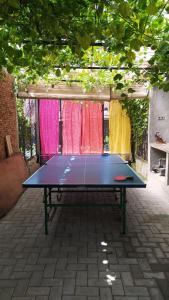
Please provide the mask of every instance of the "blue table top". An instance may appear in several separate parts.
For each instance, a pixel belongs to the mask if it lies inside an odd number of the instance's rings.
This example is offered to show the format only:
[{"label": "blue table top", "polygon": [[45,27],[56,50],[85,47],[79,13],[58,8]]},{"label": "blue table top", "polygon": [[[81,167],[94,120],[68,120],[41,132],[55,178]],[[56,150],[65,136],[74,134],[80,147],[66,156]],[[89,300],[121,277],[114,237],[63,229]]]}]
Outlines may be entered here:
[{"label": "blue table top", "polygon": [[[30,177],[23,183],[23,187],[31,187],[35,188],[40,187],[80,187],[126,187],[130,188],[139,187],[146,187],[146,184],[142,180],[130,166],[118,155],[112,155],[56,155],[52,157],[49,161],[39,169]],[[122,176],[126,176],[133,177],[124,181],[117,181],[113,178],[116,176]]]}]

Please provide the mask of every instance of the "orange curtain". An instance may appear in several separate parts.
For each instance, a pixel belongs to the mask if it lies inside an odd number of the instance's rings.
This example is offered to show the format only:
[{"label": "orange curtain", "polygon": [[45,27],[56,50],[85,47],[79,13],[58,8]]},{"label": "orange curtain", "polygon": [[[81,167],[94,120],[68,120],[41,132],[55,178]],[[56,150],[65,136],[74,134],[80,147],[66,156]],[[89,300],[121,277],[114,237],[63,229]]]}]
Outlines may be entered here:
[{"label": "orange curtain", "polygon": [[82,132],[81,149],[81,153],[84,154],[99,154],[103,152],[103,119],[102,108],[102,104],[97,102],[85,101],[82,105]]}]

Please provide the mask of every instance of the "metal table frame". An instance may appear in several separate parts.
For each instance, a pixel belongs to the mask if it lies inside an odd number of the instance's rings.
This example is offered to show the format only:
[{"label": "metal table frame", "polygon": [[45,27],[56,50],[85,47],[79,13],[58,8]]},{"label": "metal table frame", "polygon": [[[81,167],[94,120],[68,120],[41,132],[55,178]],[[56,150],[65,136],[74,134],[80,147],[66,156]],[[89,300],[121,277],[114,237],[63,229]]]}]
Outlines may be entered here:
[{"label": "metal table frame", "polygon": [[[88,189],[78,190],[71,190],[69,186],[66,190],[66,188],[60,187],[54,189],[49,187],[44,187],[44,193],[43,198],[45,217],[45,233],[47,236],[48,232],[48,224],[49,220],[53,219],[53,217],[58,207],[113,207],[117,207],[120,209],[122,221],[122,227],[121,231],[124,235],[126,232],[126,188],[124,187],[114,187],[107,189],[103,188],[103,192],[120,193],[120,199],[119,203],[116,204],[112,203],[82,203],[84,204],[78,203],[72,203],[74,204],[66,203],[61,203],[60,200],[61,202],[62,193],[64,193],[69,192],[67,193],[73,192],[77,193],[78,192],[98,192],[98,191],[99,190],[95,189],[90,190],[92,186],[84,186]],[[53,193],[57,193],[57,203],[53,203],[51,195]],[[54,209],[52,213],[50,219],[50,213],[52,208],[54,208]],[[100,189],[99,192],[102,192]],[[100,187],[98,186],[98,188],[102,188]]]}]

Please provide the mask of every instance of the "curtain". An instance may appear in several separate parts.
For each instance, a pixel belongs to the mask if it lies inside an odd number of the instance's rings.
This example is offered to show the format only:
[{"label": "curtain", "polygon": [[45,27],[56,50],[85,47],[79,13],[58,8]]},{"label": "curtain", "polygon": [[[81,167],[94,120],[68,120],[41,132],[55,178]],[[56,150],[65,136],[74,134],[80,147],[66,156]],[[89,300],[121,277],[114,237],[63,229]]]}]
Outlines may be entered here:
[{"label": "curtain", "polygon": [[63,101],[62,112],[63,127],[62,128],[62,139],[63,143],[62,152],[64,154],[80,154],[81,138],[81,105],[79,102],[69,101]]},{"label": "curtain", "polygon": [[41,99],[39,102],[39,117],[40,135],[41,155],[45,155],[56,154],[58,153],[59,137],[59,101],[55,100]]},{"label": "curtain", "polygon": [[84,154],[98,154],[103,152],[103,122],[102,105],[103,104],[89,101],[85,101],[82,105],[82,134],[81,149],[81,153]]},{"label": "curtain", "polygon": [[110,102],[109,113],[109,142],[110,152],[113,153],[126,154],[130,154],[131,152],[130,140],[131,136],[131,130],[130,119],[127,114],[126,110],[123,110],[121,105],[119,101],[118,100],[114,100]]}]

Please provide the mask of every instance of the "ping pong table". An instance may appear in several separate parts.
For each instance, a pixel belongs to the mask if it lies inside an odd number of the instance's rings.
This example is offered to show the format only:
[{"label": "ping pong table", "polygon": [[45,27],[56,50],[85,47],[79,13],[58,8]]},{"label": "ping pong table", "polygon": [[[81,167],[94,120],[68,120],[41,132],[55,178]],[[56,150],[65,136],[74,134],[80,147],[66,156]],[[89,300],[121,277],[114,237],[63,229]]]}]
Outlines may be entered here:
[{"label": "ping pong table", "polygon": [[[73,206],[84,206],[84,204],[78,203],[73,204],[60,201],[62,193],[67,192],[75,191],[75,192],[87,190],[88,191],[109,191],[113,193],[119,193],[120,197],[119,198],[118,204],[108,203],[86,203],[86,206],[118,206],[120,208],[122,220],[122,233],[125,234],[126,230],[126,188],[145,188],[146,184],[142,180],[130,166],[119,155],[111,154],[107,155],[103,154],[101,155],[55,155],[50,159],[31,176],[23,183],[23,187],[30,188],[44,188],[44,193],[43,200],[44,204],[45,220],[45,234],[48,234],[48,229],[49,213],[51,209],[55,210],[59,207],[66,206],[66,207]],[[57,201],[53,202],[51,195],[52,191],[57,193]],[[126,176],[125,180],[121,181],[116,180],[118,175],[121,176]]]}]

